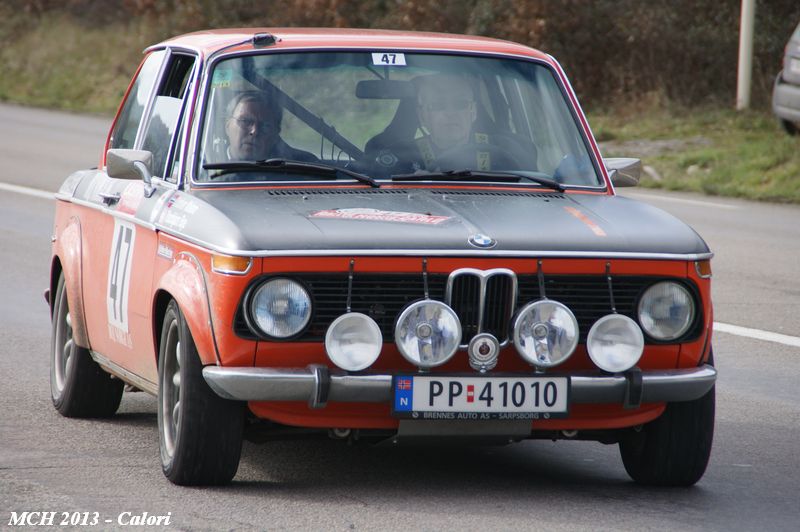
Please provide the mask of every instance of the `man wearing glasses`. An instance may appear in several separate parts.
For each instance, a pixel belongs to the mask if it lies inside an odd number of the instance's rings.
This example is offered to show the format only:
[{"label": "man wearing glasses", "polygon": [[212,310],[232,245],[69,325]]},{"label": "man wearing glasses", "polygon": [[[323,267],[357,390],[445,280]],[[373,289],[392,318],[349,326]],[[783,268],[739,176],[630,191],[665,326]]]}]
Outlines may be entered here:
[{"label": "man wearing glasses", "polygon": [[282,110],[279,105],[262,93],[254,91],[238,93],[229,103],[225,131],[228,139],[227,154],[229,160],[238,161],[250,161],[277,158],[309,162],[318,160],[313,154],[291,147],[280,136]]}]

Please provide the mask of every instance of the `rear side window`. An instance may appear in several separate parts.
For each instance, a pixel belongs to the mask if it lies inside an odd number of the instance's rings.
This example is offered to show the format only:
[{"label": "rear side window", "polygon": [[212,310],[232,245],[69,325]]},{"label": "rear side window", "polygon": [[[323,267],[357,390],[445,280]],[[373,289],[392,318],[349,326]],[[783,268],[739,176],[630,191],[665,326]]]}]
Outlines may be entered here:
[{"label": "rear side window", "polygon": [[136,78],[112,132],[109,148],[133,149],[141,119],[151,90],[159,71],[165,52],[158,51],[152,53],[146,58]]}]

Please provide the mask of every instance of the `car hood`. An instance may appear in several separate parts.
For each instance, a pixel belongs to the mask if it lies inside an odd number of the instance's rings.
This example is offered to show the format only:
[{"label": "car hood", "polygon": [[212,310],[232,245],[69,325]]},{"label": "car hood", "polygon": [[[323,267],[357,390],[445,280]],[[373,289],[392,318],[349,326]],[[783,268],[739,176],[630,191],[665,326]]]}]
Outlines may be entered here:
[{"label": "car hood", "polygon": [[394,250],[401,252],[431,250],[455,254],[485,249],[503,254],[577,252],[593,254],[697,254],[709,252],[707,245],[690,227],[667,213],[646,204],[619,196],[589,194],[501,190],[397,189],[374,189],[328,188],[287,190],[276,189],[176,192],[165,203],[160,219],[162,228],[182,234],[190,239],[221,251],[240,252],[322,251],[343,252]]}]

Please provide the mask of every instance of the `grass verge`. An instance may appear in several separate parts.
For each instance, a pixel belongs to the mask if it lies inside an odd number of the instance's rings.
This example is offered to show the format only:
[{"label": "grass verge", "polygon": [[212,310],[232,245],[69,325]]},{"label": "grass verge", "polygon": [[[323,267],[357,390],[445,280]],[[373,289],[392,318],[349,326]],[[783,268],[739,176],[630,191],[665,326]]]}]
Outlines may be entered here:
[{"label": "grass verge", "polygon": [[589,118],[605,156],[619,156],[640,157],[648,170],[642,178],[641,186],[646,187],[699,192],[707,194],[786,203],[800,203],[800,138],[787,135],[772,115],[765,111],[738,111],[716,108],[648,111],[632,114],[618,114],[607,112],[590,114]]}]

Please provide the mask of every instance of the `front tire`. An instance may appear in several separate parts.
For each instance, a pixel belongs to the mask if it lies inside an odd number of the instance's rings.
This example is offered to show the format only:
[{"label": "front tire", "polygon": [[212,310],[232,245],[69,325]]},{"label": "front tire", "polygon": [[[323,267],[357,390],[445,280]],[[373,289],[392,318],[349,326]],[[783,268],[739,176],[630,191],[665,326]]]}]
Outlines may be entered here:
[{"label": "front tire", "polygon": [[670,403],[660,417],[644,426],[640,432],[633,432],[620,441],[620,451],[625,469],[635,482],[646,485],[671,486],[692,486],[704,475],[709,459],[713,439],[715,408],[715,386],[705,396],[693,401]]},{"label": "front tire", "polygon": [[89,418],[109,417],[116,413],[123,393],[124,383],[103,370],[91,357],[89,350],[76,344],[73,337],[72,316],[68,303],[65,276],[61,273],[53,302],[52,321],[50,377],[52,403],[57,411],[66,417]]},{"label": "front tire", "polygon": [[202,367],[193,338],[184,317],[175,301],[170,301],[166,311],[161,332],[158,367],[159,371],[158,416],[160,451],[163,472],[170,481],[179,485],[218,485],[230,482],[238,469],[242,443],[244,420],[244,407],[242,403],[223,399],[212,391],[202,376]]}]

